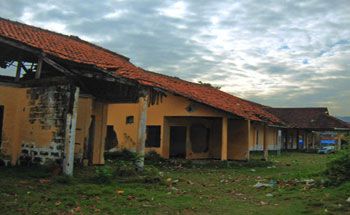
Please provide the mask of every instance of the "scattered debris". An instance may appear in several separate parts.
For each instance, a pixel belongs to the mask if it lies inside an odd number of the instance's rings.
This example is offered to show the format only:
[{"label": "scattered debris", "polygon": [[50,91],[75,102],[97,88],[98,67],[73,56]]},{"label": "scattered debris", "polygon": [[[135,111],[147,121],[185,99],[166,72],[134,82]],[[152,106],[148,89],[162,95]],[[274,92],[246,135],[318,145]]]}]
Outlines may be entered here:
[{"label": "scattered debris", "polygon": [[132,200],[136,199],[136,197],[131,195],[130,194],[127,198],[128,200]]},{"label": "scattered debris", "polygon": [[261,206],[266,205],[269,203],[262,201],[260,201],[260,205],[263,205]]},{"label": "scattered debris", "polygon": [[49,179],[39,179],[39,183],[42,184],[47,184],[51,182],[51,180]]},{"label": "scattered debris", "polygon": [[259,188],[263,188],[268,187],[272,188],[276,185],[276,181],[272,180],[270,180],[269,183],[264,183],[258,182],[252,187]]},{"label": "scattered debris", "polygon": [[256,172],[256,170],[254,169],[250,169],[251,172]]},{"label": "scattered debris", "polygon": [[188,180],[187,182],[189,185],[193,185],[194,183],[192,181]]},{"label": "scattered debris", "polygon": [[267,167],[268,169],[275,168],[277,167],[273,165],[274,166],[269,166]]},{"label": "scattered debris", "polygon": [[347,198],[346,202],[349,202],[350,204],[350,197],[348,198]]},{"label": "scattered debris", "polygon": [[273,195],[274,194],[268,193],[264,196],[269,197],[273,197]]},{"label": "scattered debris", "polygon": [[124,193],[124,191],[122,190],[116,190],[116,193],[119,195],[123,195]]}]

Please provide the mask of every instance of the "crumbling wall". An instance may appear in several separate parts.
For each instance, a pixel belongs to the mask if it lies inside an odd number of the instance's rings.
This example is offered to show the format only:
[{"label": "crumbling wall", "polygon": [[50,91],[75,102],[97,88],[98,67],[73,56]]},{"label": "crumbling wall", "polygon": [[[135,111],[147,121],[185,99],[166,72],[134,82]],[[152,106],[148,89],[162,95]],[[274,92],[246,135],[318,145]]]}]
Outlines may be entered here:
[{"label": "crumbling wall", "polygon": [[70,85],[58,85],[56,86],[27,88],[26,97],[27,102],[24,111],[23,125],[20,130],[21,138],[21,145],[20,162],[26,162],[31,161],[35,163],[40,163],[42,164],[49,160],[61,161],[64,156],[65,135],[66,123],[66,118],[70,102],[71,93],[70,93]]}]

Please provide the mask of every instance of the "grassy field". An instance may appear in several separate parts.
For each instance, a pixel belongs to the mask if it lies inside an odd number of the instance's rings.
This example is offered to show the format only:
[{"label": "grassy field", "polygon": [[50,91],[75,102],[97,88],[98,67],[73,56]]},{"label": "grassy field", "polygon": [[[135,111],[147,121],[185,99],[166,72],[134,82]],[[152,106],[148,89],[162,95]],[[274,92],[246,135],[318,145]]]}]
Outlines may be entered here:
[{"label": "grassy field", "polygon": [[[179,162],[156,164],[152,171],[160,175],[161,182],[153,183],[137,176],[114,179],[110,184],[97,183],[94,177],[96,173],[94,166],[81,169],[76,169],[74,178],[54,177],[42,169],[34,168],[6,168],[0,169],[0,214],[160,214],[350,214],[350,204],[346,201],[350,194],[350,183],[346,183],[338,187],[323,187],[319,182],[323,180],[319,175],[324,169],[331,156],[325,155],[294,153],[285,153],[280,156],[271,156],[271,162],[254,161],[246,163],[209,161],[205,162],[189,162],[183,163]],[[255,187],[260,183],[261,187]]]}]

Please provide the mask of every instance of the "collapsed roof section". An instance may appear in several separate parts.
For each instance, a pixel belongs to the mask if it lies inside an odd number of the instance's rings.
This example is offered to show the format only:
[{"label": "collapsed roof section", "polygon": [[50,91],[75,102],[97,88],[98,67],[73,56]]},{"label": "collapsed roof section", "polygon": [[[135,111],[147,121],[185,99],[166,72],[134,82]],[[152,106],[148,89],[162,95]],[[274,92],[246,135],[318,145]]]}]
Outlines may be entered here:
[{"label": "collapsed roof section", "polygon": [[[239,117],[255,121],[263,122],[272,125],[281,125],[281,121],[275,116],[264,109],[262,105],[242,99],[214,88],[182,80],[177,78],[146,71],[131,64],[128,58],[108,50],[82,40],[74,36],[68,36],[6,19],[0,18],[0,38],[2,42],[6,41],[8,43],[14,42],[25,46],[22,48],[30,47],[38,51],[45,56],[51,57],[47,60],[53,59],[59,61],[63,60],[78,64],[89,65],[94,67],[106,75],[112,75],[116,78],[125,78],[129,80],[135,81],[144,86],[161,89],[171,93],[179,95]],[[84,70],[75,71],[80,73]]]},{"label": "collapsed roof section", "polygon": [[322,107],[320,108],[265,108],[270,112],[280,118],[287,127],[291,128],[304,129],[324,131],[337,130],[350,130],[350,126],[345,122],[341,120],[330,115],[326,107]]}]

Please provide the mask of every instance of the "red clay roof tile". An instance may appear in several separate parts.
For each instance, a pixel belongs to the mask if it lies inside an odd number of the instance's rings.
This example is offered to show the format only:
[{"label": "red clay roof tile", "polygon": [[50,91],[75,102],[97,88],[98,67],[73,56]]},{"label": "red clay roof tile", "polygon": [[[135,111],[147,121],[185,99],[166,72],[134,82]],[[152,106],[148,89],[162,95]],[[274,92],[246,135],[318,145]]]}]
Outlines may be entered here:
[{"label": "red clay roof tile", "polygon": [[40,50],[47,54],[67,60],[79,63],[94,65],[100,68],[117,71],[115,74],[126,78],[138,81],[142,85],[153,87],[157,87],[165,90],[185,97],[195,101],[232,114],[248,119],[256,121],[265,121],[271,124],[281,123],[277,117],[263,109],[263,106],[256,103],[241,99],[237,97],[214,88],[155,73],[146,71],[133,65],[128,58],[108,50],[82,40],[74,36],[68,36],[43,29],[12,21],[0,18],[0,36],[4,38],[13,40]]},{"label": "red clay roof tile", "polygon": [[293,128],[305,129],[322,130],[347,129],[350,129],[349,125],[341,120],[329,115],[327,108],[267,108],[267,110],[280,118],[288,127]]}]

